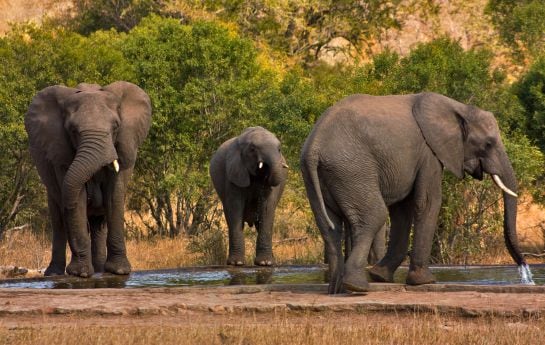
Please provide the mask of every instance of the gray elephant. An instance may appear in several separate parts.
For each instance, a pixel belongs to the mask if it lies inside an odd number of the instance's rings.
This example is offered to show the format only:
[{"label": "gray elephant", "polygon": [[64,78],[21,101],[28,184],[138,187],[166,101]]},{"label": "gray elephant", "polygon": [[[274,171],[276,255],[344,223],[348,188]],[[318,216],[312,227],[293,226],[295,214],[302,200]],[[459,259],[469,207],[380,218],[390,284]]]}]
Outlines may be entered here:
[{"label": "gray elephant", "polygon": [[52,259],[44,275],[61,275],[65,273],[66,260],[66,241],[70,247],[72,255],[71,262],[66,268],[68,274],[89,278],[94,272],[106,271],[117,274],[127,274],[132,270],[126,254],[124,235],[124,202],[126,187],[134,167],[138,148],[147,135],[151,119],[151,107],[150,100],[146,93],[136,85],[127,82],[119,81],[103,87],[95,84],[80,84],[74,88],[57,85],[48,87],[38,92],[33,99],[25,118],[25,127],[29,137],[30,152],[41,179],[47,189],[48,205],[53,232],[52,247]]},{"label": "gray elephant", "polygon": [[287,178],[287,164],[281,152],[281,144],[274,134],[261,127],[250,127],[237,137],[231,138],[222,144],[212,158],[210,164],[210,173],[212,181],[222,203],[229,231],[229,256],[226,264],[233,265],[245,265],[245,247],[243,233],[244,221],[250,226],[255,226],[257,233],[256,254],[254,264],[262,266],[271,266],[274,262],[272,247],[272,232],[275,210],[284,188]]},{"label": "gray elephant", "polygon": [[[301,168],[309,201],[328,251],[330,272],[329,293],[338,293],[343,287],[351,291],[368,291],[368,283],[364,271],[372,240],[390,216],[391,227],[386,256],[368,271],[375,281],[392,282],[394,273],[407,254],[410,229],[414,225],[413,241],[407,283],[415,285],[435,282],[428,267],[436,223],[441,204],[441,184],[443,167],[461,179],[467,173],[480,181],[485,173],[491,174],[496,184],[503,190],[504,208],[504,230],[507,248],[518,265],[526,265],[519,249],[516,236],[517,184],[514,172],[500,137],[499,129],[493,114],[435,93],[422,93],[409,95],[387,96],[352,95],[342,100],[325,111],[304,144],[301,157]],[[352,232],[352,250],[345,263],[340,250],[342,224],[348,224]]]}]

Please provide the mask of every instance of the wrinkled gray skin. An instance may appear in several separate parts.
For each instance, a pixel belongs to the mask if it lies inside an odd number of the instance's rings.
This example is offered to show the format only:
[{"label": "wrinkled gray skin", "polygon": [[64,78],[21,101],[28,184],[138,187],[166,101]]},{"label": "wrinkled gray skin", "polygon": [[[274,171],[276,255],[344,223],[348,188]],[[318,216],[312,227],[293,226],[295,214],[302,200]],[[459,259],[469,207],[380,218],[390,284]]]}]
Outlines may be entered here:
[{"label": "wrinkled gray skin", "polygon": [[[124,236],[124,201],[126,186],[130,178],[137,155],[137,149],[147,135],[151,119],[151,108],[149,96],[135,84],[119,81],[104,87],[94,84],[81,84],[74,88],[56,85],[45,88],[34,97],[25,118],[25,127],[29,135],[30,152],[41,179],[47,189],[49,213],[53,231],[52,259],[44,275],[61,275],[65,273],[66,259],[66,242],[70,246],[72,258],[66,269],[67,274],[89,278],[94,272],[106,271],[117,274],[129,274],[131,267],[126,255]],[[119,173],[114,172],[113,160],[118,160]]]},{"label": "wrinkled gray skin", "polygon": [[[374,280],[392,282],[394,273],[408,252],[410,227],[414,225],[413,241],[407,283],[413,285],[435,282],[428,267],[434,233],[441,204],[441,183],[443,167],[461,178],[467,173],[480,181],[485,173],[498,175],[508,189],[516,193],[517,183],[514,172],[505,150],[495,118],[491,113],[435,93],[423,93],[413,95],[393,96],[353,95],[342,100],[327,110],[318,121],[304,145],[301,157],[301,166],[308,197],[318,226],[322,234],[329,255],[330,279],[329,293],[336,293],[345,288],[351,291],[368,291],[368,283],[364,271],[372,241],[389,216],[391,223],[389,242],[385,257],[368,271]],[[518,247],[516,232],[516,198],[504,192],[504,231],[507,248],[518,265],[525,263]],[[345,263],[340,252],[342,224],[348,224],[352,231],[352,250]]]},{"label": "wrinkled gray skin", "polygon": [[[244,223],[256,227],[257,233],[256,254],[254,264],[262,266],[271,266],[274,262],[272,247],[272,229],[274,221],[275,210],[284,188],[287,177],[287,166],[285,160],[280,151],[280,142],[272,133],[261,127],[249,127],[240,136],[230,139],[222,144],[212,158],[210,164],[210,174],[215,188],[223,205],[224,212],[229,230],[229,255],[227,265],[245,265],[245,249],[243,233]],[[259,162],[263,163],[262,169],[259,168]]]}]

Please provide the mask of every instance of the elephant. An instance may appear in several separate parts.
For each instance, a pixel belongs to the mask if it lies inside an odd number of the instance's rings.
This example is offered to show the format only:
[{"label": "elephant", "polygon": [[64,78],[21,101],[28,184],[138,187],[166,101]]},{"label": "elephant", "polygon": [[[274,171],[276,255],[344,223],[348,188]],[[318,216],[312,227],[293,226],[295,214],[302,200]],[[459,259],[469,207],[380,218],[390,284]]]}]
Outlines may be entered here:
[{"label": "elephant", "polygon": [[262,127],[257,126],[245,129],[239,136],[229,139],[220,146],[211,159],[209,171],[215,189],[222,203],[229,234],[229,255],[226,264],[240,266],[245,264],[245,245],[243,233],[244,222],[251,226],[255,226],[257,233],[255,265],[264,266],[271,266],[274,262],[272,247],[272,231],[274,220],[275,210],[287,180],[287,172],[288,166],[281,152],[281,144],[274,134]]},{"label": "elephant", "polygon": [[[392,282],[394,273],[407,255],[411,225],[413,229],[412,247],[406,283],[412,285],[434,283],[435,279],[429,268],[433,238],[441,205],[441,185],[443,168],[460,178],[467,174],[480,181],[486,173],[490,174],[496,184],[503,191],[504,211],[504,232],[507,249],[519,267],[527,267],[518,245],[516,231],[517,195],[517,180],[501,139],[498,125],[492,113],[433,92],[424,92],[419,94],[376,96],[357,94],[346,97],[326,110],[318,120],[304,143],[300,159],[302,174],[310,205],[328,251],[330,281],[328,292],[332,294],[346,290],[354,292],[364,292],[370,289],[365,272],[366,262],[373,239],[389,217],[391,225],[386,255],[368,271],[374,281]],[[341,241],[343,224],[351,229],[352,249],[346,261],[342,258]]]},{"label": "elephant", "polygon": [[[151,120],[151,103],[149,97],[140,87],[126,81],[118,81],[105,86],[82,83],[73,88],[59,85],[46,87],[34,96],[25,117],[25,128],[28,134],[30,153],[42,182],[46,186],[49,214],[52,227],[52,258],[45,272],[46,276],[67,274],[89,278],[95,272],[109,272],[122,275],[130,274],[131,266],[127,258],[124,235],[124,200],[127,186],[135,164],[138,148],[147,135]],[[71,261],[66,267],[66,245],[67,241],[71,251]]]}]

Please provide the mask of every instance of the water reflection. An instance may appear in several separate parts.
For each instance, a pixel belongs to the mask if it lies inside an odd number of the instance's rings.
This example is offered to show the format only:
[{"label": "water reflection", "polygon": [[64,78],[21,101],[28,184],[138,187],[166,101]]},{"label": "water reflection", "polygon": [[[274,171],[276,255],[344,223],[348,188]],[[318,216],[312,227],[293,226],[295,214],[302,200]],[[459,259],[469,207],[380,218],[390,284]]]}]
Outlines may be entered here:
[{"label": "water reflection", "polygon": [[[59,277],[0,281],[0,288],[76,289],[101,288],[170,287],[200,285],[238,285],[271,284],[308,284],[327,283],[327,266],[321,265],[307,266],[253,267],[202,267],[134,272],[127,276],[120,276],[109,274],[97,274],[88,279],[72,277]],[[431,268],[439,283],[453,283],[493,285],[518,284],[520,279],[516,266],[440,266]],[[536,285],[545,285],[545,265],[531,265]],[[394,277],[395,282],[403,283],[407,273],[407,267],[401,267],[396,273]]]}]

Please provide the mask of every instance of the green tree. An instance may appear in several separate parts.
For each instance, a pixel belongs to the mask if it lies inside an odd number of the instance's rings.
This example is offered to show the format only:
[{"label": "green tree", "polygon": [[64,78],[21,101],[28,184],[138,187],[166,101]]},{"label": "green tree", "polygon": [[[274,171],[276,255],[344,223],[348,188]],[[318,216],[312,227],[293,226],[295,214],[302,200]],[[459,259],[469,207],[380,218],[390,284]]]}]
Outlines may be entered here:
[{"label": "green tree", "polygon": [[[16,223],[30,223],[39,229],[44,227],[47,211],[43,191],[34,168],[30,161],[26,134],[23,123],[23,118],[34,94],[47,86],[58,84],[73,86],[81,82],[105,84],[118,79],[132,79],[132,73],[122,55],[115,47],[115,35],[111,33],[100,33],[87,38],[61,28],[44,27],[40,28],[30,25],[15,26],[8,35],[0,39],[0,82],[2,86],[0,90],[0,155],[4,168],[0,170],[0,236],[5,228]],[[97,60],[95,54],[99,54],[101,58]]]},{"label": "green tree", "polygon": [[343,0],[307,0],[303,1],[255,0],[241,0],[229,1],[188,1],[194,8],[201,8],[218,14],[220,18],[237,24],[244,35],[250,37],[256,41],[266,42],[268,46],[292,56],[298,56],[309,62],[315,61],[320,52],[333,38],[340,37],[345,39],[358,49],[366,48],[365,43],[377,37],[388,28],[401,26],[394,16],[401,0],[386,1],[380,0],[357,1]]},{"label": "green tree", "polygon": [[532,56],[539,54],[543,49],[545,42],[545,21],[543,21],[545,14],[545,3],[540,0],[521,0],[517,1],[507,0],[489,0],[485,11],[490,15],[492,22],[498,30],[503,41],[510,45],[518,54],[529,54]]},{"label": "green tree", "polygon": [[243,39],[220,25],[210,22],[199,22],[192,25],[180,25],[179,21],[152,16],[145,19],[126,36],[123,45],[124,56],[132,63],[138,76],[137,83],[147,91],[152,100],[154,109],[152,126],[147,141],[140,151],[130,206],[136,210],[150,211],[154,221],[147,224],[151,233],[174,236],[181,233],[194,234],[203,229],[207,229],[219,220],[217,209],[218,204],[208,176],[208,163],[213,153],[222,142],[240,133],[243,128],[252,125],[267,125],[266,119],[261,116],[263,104],[261,100],[273,83],[270,73],[259,66],[256,50],[250,41]]},{"label": "green tree", "polygon": [[138,24],[143,18],[152,13],[161,13],[170,0],[76,0],[72,2],[74,7],[70,12],[76,14],[73,16],[69,14],[64,18],[60,18],[60,23],[67,25],[79,33],[86,35],[99,30],[108,30],[112,28],[120,32],[126,32]]}]

